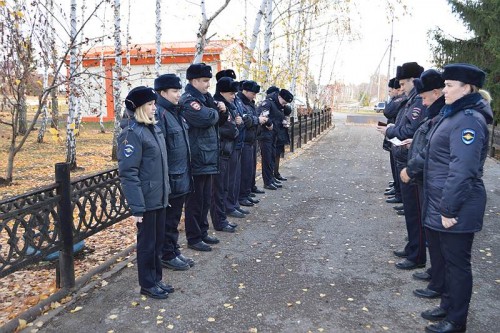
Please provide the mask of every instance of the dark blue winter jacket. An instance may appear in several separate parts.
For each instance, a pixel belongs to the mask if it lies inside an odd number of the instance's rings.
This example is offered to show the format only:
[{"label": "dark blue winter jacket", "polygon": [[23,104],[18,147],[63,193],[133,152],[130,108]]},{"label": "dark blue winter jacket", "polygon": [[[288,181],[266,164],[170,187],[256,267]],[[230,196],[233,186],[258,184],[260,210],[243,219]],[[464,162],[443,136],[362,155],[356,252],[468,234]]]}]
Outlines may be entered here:
[{"label": "dark blue winter jacket", "polygon": [[[258,116],[262,115],[267,116],[269,119],[268,123],[260,126],[260,131],[258,135],[258,139],[262,141],[270,141],[274,142],[278,134],[279,128],[281,126],[284,119],[283,106],[279,103],[278,96],[278,92],[274,92],[266,96],[266,99],[261,103],[257,109]],[[267,126],[272,123],[274,128],[270,131]]]},{"label": "dark blue winter jacket", "polygon": [[169,198],[177,198],[190,192],[191,188],[190,152],[188,132],[188,125],[186,121],[181,115],[181,109],[180,105],[175,105],[163,97],[159,95],[156,102],[157,112],[159,121],[158,124],[165,138],[168,158],[169,180],[171,191]]},{"label": "dark blue winter jacket", "polygon": [[170,190],[168,178],[168,168],[167,153],[165,145],[165,141],[161,129],[155,125],[146,125],[142,123],[138,123],[133,117],[133,112],[127,110],[126,116],[121,123],[121,132],[118,138],[118,161],[119,175],[124,195],[133,215],[142,217],[144,212],[167,207]]},{"label": "dark blue winter jacket", "polygon": [[395,123],[396,121],[397,116],[400,110],[402,105],[406,102],[407,98],[403,93],[402,95],[394,96],[387,104],[384,110],[384,115],[387,119],[387,123]]},{"label": "dark blue winter jacket", "polygon": [[[427,149],[424,173],[424,190],[425,196],[423,209],[425,226],[438,231],[456,233],[469,233],[476,232],[482,229],[483,219],[486,202],[486,193],[482,179],[484,163],[487,155],[489,133],[487,127],[494,120],[491,108],[479,93],[472,93],[461,98],[450,105],[446,105],[442,110],[443,117],[432,131]],[[457,224],[447,229],[442,226],[441,216],[457,219]]]},{"label": "dark blue winter jacket", "polygon": [[219,92],[214,95],[214,100],[222,102],[225,104],[228,116],[227,120],[224,124],[219,127],[220,145],[220,157],[228,159],[233,152],[236,147],[236,143],[239,137],[239,131],[237,126],[235,122],[235,118],[237,114],[236,108],[234,104],[227,101]]},{"label": "dark blue winter jacket", "polygon": [[413,181],[419,184],[423,184],[423,174],[425,159],[425,149],[429,139],[433,126],[438,123],[441,118],[440,113],[445,104],[444,96],[441,96],[427,108],[427,116],[418,128],[413,137],[413,140],[409,149],[408,154],[407,174]]},{"label": "dark blue winter jacket", "polygon": [[218,108],[210,94],[203,94],[190,84],[187,84],[179,102],[182,108],[182,115],[186,120],[189,126],[189,137],[191,152],[191,169],[193,175],[198,175],[215,174],[219,173],[219,146],[218,125],[227,120],[227,113],[219,112]]},{"label": "dark blue winter jacket", "polygon": [[242,103],[245,108],[243,118],[245,127],[244,134],[244,144],[252,144],[255,142],[257,134],[257,129],[259,125],[259,120],[257,114],[255,103],[247,98],[242,92],[238,92],[237,95],[238,98]]},{"label": "dark blue winter jacket", "polygon": [[[388,126],[386,133],[386,138],[391,139],[395,137],[402,141],[409,138],[412,138],[414,134],[424,118],[426,117],[426,109],[422,102],[422,98],[416,93],[416,89],[414,87],[408,96],[408,99],[403,109],[400,109],[395,126]],[[408,158],[408,150],[403,146],[393,146],[393,152],[397,163],[405,168]]]}]

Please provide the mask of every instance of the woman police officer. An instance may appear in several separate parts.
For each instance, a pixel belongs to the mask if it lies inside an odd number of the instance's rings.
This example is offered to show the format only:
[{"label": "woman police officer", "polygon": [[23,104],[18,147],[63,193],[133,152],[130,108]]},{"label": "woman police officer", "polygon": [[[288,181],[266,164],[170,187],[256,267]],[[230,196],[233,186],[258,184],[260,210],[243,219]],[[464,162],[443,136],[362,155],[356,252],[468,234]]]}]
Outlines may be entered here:
[{"label": "woman police officer", "polygon": [[487,125],[493,121],[492,111],[488,102],[479,91],[485,80],[485,73],[475,66],[468,64],[451,64],[444,67],[442,77],[445,81],[444,95],[446,104],[441,111],[443,116],[431,134],[427,148],[424,170],[424,182],[425,200],[423,210],[425,226],[438,234],[438,254],[433,266],[443,267],[444,291],[439,308],[423,311],[422,318],[440,322],[426,326],[426,332],[465,332],[469,305],[472,291],[471,251],[474,234],[482,229],[486,200],[486,191],[482,180],[483,168],[487,153],[489,135]]},{"label": "woman police officer", "polygon": [[162,281],[162,269],[161,258],[164,235],[166,212],[170,190],[168,176],[168,167],[165,140],[161,131],[155,124],[155,102],[157,98],[156,92],[150,87],[140,86],[131,90],[125,99],[126,111],[121,124],[122,130],[118,139],[118,163],[120,180],[124,194],[136,223],[138,229],[137,238],[137,264],[140,289],[140,293],[149,297],[160,299],[164,299],[175,289]]}]

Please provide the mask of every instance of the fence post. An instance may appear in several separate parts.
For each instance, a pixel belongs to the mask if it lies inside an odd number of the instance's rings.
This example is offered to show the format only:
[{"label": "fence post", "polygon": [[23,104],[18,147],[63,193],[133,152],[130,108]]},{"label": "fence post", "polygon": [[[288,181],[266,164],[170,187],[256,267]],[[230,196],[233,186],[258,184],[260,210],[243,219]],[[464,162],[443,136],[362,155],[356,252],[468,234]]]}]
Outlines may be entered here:
[{"label": "fence post", "polygon": [[318,118],[319,112],[315,112],[314,117],[314,137],[317,137],[318,133],[317,125],[318,123]]},{"label": "fence post", "polygon": [[302,142],[302,115],[298,115],[298,128],[299,134],[298,132],[297,148],[301,148]]},{"label": "fence post", "polygon": [[308,118],[307,114],[305,115],[304,116],[305,127],[304,138],[304,144],[307,144],[308,138],[308,133],[307,122]]},{"label": "fence post", "polygon": [[291,128],[290,143],[290,152],[294,153],[294,146],[295,138],[294,139],[295,132],[295,128],[294,130],[295,124],[295,119],[292,115],[290,118],[290,127],[288,128]]},{"label": "fence post", "polygon": [[70,163],[57,163],[55,166],[55,180],[58,184],[57,193],[60,196],[60,200],[58,204],[58,215],[59,219],[58,228],[59,237],[62,243],[62,249],[59,254],[60,284],[58,287],[67,288],[73,288],[75,285],[75,276],[73,250],[73,217],[71,205],[71,193],[70,170]]}]

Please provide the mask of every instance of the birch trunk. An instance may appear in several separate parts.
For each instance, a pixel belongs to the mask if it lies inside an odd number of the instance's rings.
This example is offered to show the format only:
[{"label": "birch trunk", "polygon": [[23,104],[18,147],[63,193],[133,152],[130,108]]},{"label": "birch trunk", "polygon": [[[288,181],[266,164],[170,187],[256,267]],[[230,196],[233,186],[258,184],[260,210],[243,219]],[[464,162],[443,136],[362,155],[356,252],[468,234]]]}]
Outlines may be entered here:
[{"label": "birch trunk", "polygon": [[121,25],[120,12],[120,0],[114,0],[114,28],[115,50],[115,57],[114,78],[113,82],[114,100],[115,121],[114,126],[113,144],[112,151],[112,159],[116,161],[117,159],[117,152],[118,144],[117,140],[120,132],[121,131],[120,124],[122,118],[121,101],[121,91],[122,69],[122,60],[121,37],[121,30],[120,23]]},{"label": "birch trunk", "polygon": [[[76,96],[75,115],[75,127],[76,131],[75,136],[79,136],[81,122],[82,116],[82,106],[81,95],[80,91],[83,83],[82,78],[79,74],[76,80],[76,87],[77,91],[75,92]],[[78,72],[81,73],[83,72],[82,55],[82,47],[84,40],[84,30],[81,30],[79,39],[80,41],[78,48],[77,60],[78,64]],[[82,13],[81,18],[82,16],[81,22],[85,22],[85,5],[83,2],[82,7]]]},{"label": "birch trunk", "polygon": [[66,162],[70,164],[70,169],[73,170],[77,169],[76,151],[75,122],[74,124],[75,110],[77,101],[76,92],[76,79],[75,75],[77,70],[77,56],[76,39],[77,35],[76,18],[77,7],[76,0],[71,0],[70,7],[70,23],[71,27],[70,38],[70,57],[69,74],[70,78],[69,87],[69,100],[68,115],[66,125],[67,136],[66,141],[67,153]]},{"label": "birch trunk", "polygon": [[156,45],[155,66],[155,70],[157,78],[160,74],[161,62],[161,37],[162,33],[161,24],[161,1],[163,0],[156,0]]},{"label": "birch trunk", "polygon": [[245,61],[243,69],[242,80],[248,79],[251,65],[251,61],[256,45],[263,15],[266,10],[268,0],[262,0],[259,10],[257,13],[253,28],[252,35],[248,48],[245,52]]},{"label": "birch trunk", "polygon": [[319,98],[322,91],[321,86],[321,81],[323,69],[325,55],[326,51],[326,47],[328,43],[328,41],[330,30],[331,22],[329,22],[327,26],[327,28],[324,42],[323,47],[322,53],[319,70],[317,84],[317,90],[314,101],[313,105],[314,109],[318,107]]},{"label": "birch trunk", "polygon": [[[39,143],[43,143],[45,134],[46,133],[48,117],[47,100],[44,100],[42,106],[42,119],[40,127],[38,134],[37,141]],[[49,53],[42,55],[43,61],[43,73],[42,88],[45,92],[48,88],[48,78],[49,64],[50,50]],[[50,28],[50,26],[42,25],[41,30],[42,28],[42,35],[44,40],[48,40],[48,31]],[[45,19],[48,24],[50,12],[48,12],[50,4],[49,5],[50,0],[46,0],[45,4],[46,10]]]},{"label": "birch trunk", "polygon": [[272,33],[272,22],[273,24],[272,15],[273,14],[272,10],[273,0],[267,0],[266,9],[265,22],[266,24],[264,36],[264,46],[262,60],[262,72],[264,76],[264,88],[267,89],[271,83],[269,81],[270,75],[269,63],[270,59],[270,45]]},{"label": "birch trunk", "polygon": [[[49,25],[49,41],[51,57],[51,64],[53,76],[53,86],[55,82],[57,82],[58,78],[56,74],[57,70],[56,69],[58,65],[56,44],[55,39],[55,35],[54,16],[50,14]],[[52,89],[50,93],[51,101],[51,128],[58,130],[59,128],[59,111],[58,102],[57,89]],[[54,8],[53,0],[49,0],[48,11],[53,14]]]}]

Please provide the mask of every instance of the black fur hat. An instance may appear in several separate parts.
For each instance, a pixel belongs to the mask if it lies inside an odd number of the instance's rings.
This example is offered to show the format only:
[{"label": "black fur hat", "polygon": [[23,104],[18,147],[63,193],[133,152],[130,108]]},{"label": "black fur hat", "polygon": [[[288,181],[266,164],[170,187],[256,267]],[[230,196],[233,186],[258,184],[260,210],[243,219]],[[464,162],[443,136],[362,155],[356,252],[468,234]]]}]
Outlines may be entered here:
[{"label": "black fur hat", "polygon": [[156,78],[154,82],[154,88],[157,92],[158,91],[169,89],[182,89],[181,81],[179,77],[174,74],[163,74]]},{"label": "black fur hat", "polygon": [[125,100],[125,104],[127,109],[131,111],[135,111],[139,107],[145,104],[150,101],[156,101],[157,97],[157,94],[152,88],[144,86],[139,86],[132,89],[128,94]]},{"label": "black fur hat", "polygon": [[212,68],[204,63],[197,63],[195,64],[191,64],[188,68],[186,73],[186,77],[188,80],[205,77],[206,78],[212,78]]},{"label": "black fur hat", "polygon": [[278,92],[280,89],[278,87],[274,86],[270,86],[266,91],[267,96],[268,95],[274,92]]},{"label": "black fur hat", "polygon": [[407,79],[412,78],[419,78],[421,74],[424,70],[424,68],[417,63],[415,62],[407,62],[409,63],[404,63],[401,67],[401,71],[397,73],[397,80]]},{"label": "black fur hat", "polygon": [[479,88],[482,88],[485,82],[486,77],[486,73],[477,67],[473,65],[464,63],[459,63],[455,64],[451,64],[444,66],[444,70],[441,77],[445,80],[454,80],[473,85]]},{"label": "black fur hat", "polygon": [[217,82],[216,87],[216,91],[220,93],[229,92],[238,92],[239,90],[239,82],[233,80],[232,78],[228,77],[221,77]]},{"label": "black fur hat", "polygon": [[287,103],[291,103],[292,102],[294,98],[293,94],[289,91],[285,89],[281,89],[279,92],[279,96],[281,96]]},{"label": "black fur hat", "polygon": [[255,93],[259,93],[261,87],[256,82],[251,80],[246,80],[248,81],[244,81],[241,88],[243,89],[241,90],[246,90]]},{"label": "black fur hat", "polygon": [[436,89],[440,89],[444,87],[444,81],[440,73],[434,69],[430,69],[425,71],[421,74],[420,78],[414,79],[413,81],[416,91],[418,94]]},{"label": "black fur hat", "polygon": [[216,80],[218,81],[223,77],[229,77],[233,79],[234,80],[236,80],[236,75],[234,71],[235,70],[229,69],[224,69],[226,70],[222,70],[216,73]]}]

